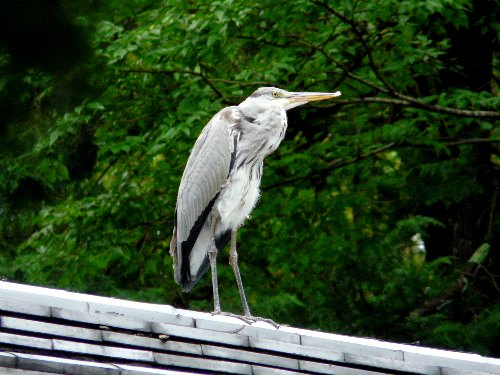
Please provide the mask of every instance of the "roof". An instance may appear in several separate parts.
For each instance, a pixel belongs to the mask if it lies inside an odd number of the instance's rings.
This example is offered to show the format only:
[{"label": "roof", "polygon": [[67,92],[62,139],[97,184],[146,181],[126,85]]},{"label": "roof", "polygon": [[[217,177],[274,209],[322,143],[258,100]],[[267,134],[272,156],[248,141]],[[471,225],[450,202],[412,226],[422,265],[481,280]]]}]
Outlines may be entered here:
[{"label": "roof", "polygon": [[150,304],[24,285],[1,281],[0,286],[0,374],[106,374],[115,375],[227,373],[234,374],[367,374],[400,374],[409,373],[449,375],[456,374],[500,374],[500,360],[477,355],[347,336],[282,326],[278,329],[263,321],[249,325],[237,318],[178,309],[167,305]]}]

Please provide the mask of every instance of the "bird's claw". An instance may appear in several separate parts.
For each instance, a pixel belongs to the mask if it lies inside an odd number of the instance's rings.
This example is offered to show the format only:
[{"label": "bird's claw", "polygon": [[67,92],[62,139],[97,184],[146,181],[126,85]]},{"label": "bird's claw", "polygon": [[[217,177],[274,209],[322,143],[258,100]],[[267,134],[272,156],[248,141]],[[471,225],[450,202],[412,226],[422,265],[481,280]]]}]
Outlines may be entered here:
[{"label": "bird's claw", "polygon": [[257,322],[258,321],[262,321],[267,323],[271,325],[277,329],[280,327],[277,323],[270,319],[266,318],[259,317],[255,317],[251,315],[240,315],[228,312],[216,311],[215,311],[210,314],[215,315],[230,316],[241,320],[250,325]]},{"label": "bird's claw", "polygon": [[250,316],[245,316],[245,318],[249,320],[254,322],[261,321],[265,322],[273,326],[277,329],[281,328],[280,327],[279,324],[278,324],[271,319],[267,318],[258,317]]}]

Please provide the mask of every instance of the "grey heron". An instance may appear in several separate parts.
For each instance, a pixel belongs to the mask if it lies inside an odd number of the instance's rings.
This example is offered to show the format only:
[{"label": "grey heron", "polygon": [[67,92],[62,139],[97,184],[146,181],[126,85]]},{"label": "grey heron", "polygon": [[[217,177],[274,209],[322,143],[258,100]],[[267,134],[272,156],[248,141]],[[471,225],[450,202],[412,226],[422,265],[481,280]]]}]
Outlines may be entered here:
[{"label": "grey heron", "polygon": [[287,126],[287,110],[306,103],[341,96],[340,92],[331,93],[309,92],[290,92],[272,87],[263,87],[258,89],[239,105],[225,108],[216,114],[205,127],[195,143],[188,160],[181,180],[177,199],[174,229],[170,247],[176,282],[182,286],[183,291],[189,292],[207,270],[211,268],[215,314],[221,314],[216,265],[217,256],[230,239],[229,261],[235,276],[241,299],[244,316],[247,321],[254,321],[261,318],[252,317],[246,298],[238,265],[238,256],[236,248],[236,232],[255,206],[259,196],[259,188],[265,157],[277,149],[284,137]]}]

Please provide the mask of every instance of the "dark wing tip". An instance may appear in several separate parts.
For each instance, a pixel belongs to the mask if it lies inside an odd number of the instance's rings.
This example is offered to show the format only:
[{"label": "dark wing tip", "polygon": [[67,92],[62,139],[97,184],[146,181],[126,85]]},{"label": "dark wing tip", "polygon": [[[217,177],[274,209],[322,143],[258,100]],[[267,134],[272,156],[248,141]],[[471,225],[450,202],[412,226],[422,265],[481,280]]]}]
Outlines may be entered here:
[{"label": "dark wing tip", "polygon": [[191,291],[194,286],[196,285],[197,281],[198,280],[192,280],[194,281],[190,281],[184,282],[180,284],[181,286],[182,291],[186,293]]},{"label": "dark wing tip", "polygon": [[[196,275],[193,279],[190,278],[190,274],[183,272],[179,273],[179,281],[176,277],[176,281],[181,287],[183,292],[187,292],[191,291],[196,284],[202,277],[210,267],[210,262],[207,254],[207,256],[204,259]],[[215,242],[218,252],[222,250],[229,240],[230,239],[231,231],[229,230],[216,237]]]},{"label": "dark wing tip", "polygon": [[210,267],[210,264],[208,256],[206,256],[203,261],[195,277],[192,279],[190,273],[181,272],[179,275],[179,280],[176,279],[176,281],[181,287],[183,292],[188,292],[192,290],[192,289],[202,277],[205,273]]}]

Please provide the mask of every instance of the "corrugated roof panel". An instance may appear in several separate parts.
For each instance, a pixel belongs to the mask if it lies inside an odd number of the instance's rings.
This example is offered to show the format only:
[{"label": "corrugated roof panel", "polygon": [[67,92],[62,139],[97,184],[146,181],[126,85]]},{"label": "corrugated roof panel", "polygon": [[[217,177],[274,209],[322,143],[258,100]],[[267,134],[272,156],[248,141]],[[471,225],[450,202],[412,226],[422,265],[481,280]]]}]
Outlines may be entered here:
[{"label": "corrugated roof panel", "polygon": [[238,318],[177,309],[170,306],[135,302],[4,282],[0,282],[0,372],[27,375],[31,373],[56,374],[100,374],[137,375],[153,374],[168,375],[205,373],[210,374],[308,374],[365,375],[384,374],[483,375],[500,374],[500,360],[477,355],[387,342],[374,339],[353,337],[283,326],[278,328],[262,321],[250,325]]}]

